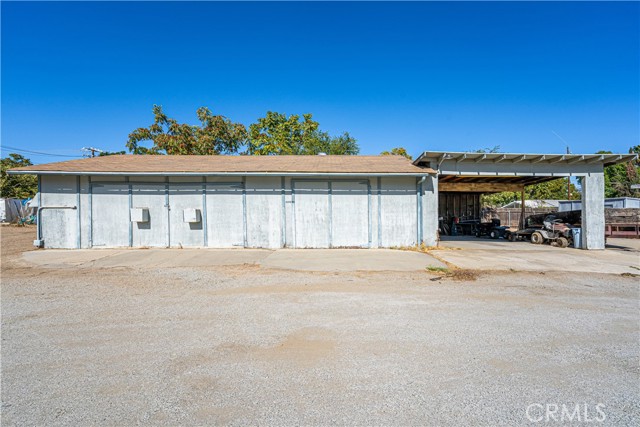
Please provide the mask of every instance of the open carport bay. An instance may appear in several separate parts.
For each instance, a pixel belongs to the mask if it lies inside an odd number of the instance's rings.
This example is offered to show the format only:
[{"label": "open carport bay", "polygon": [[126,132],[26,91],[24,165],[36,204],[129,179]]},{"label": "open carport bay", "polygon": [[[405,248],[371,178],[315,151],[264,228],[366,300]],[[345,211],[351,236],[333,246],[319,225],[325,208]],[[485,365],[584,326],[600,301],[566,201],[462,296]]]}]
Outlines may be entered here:
[{"label": "open carport bay", "polygon": [[462,269],[493,271],[502,271],[507,270],[548,272],[552,271],[565,272],[569,274],[580,273],[640,274],[640,240],[615,238],[608,239],[606,249],[598,251],[588,251],[572,248],[560,248],[547,245],[536,245],[526,241],[518,242],[512,242],[502,239],[498,240],[468,236],[448,236],[440,242],[439,250],[429,252],[434,256],[443,261]]}]

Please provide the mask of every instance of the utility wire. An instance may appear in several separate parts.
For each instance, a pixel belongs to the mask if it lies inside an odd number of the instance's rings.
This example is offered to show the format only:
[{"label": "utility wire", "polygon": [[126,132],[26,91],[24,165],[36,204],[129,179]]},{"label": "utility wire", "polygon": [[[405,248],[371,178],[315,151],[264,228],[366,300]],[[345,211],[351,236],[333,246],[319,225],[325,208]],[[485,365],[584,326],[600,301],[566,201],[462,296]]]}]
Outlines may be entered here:
[{"label": "utility wire", "polygon": [[72,158],[81,158],[85,156],[77,155],[67,155],[48,153],[36,151],[22,149],[5,145],[5,146],[0,147],[2,150],[15,151],[30,154],[59,157]]}]

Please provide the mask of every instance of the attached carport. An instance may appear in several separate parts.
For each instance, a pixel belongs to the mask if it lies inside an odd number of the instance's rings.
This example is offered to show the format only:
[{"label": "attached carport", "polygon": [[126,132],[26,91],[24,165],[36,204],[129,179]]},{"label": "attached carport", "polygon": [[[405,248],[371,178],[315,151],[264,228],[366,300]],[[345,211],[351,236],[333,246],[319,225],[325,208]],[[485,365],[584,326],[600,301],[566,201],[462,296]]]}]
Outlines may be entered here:
[{"label": "attached carport", "polygon": [[[429,167],[437,171],[438,179],[433,181],[441,198],[444,193],[464,193],[470,195],[506,191],[519,192],[524,195],[524,186],[565,177],[580,177],[582,190],[582,249],[605,249],[604,192],[604,166],[631,161],[637,157],[633,154],[535,154],[513,153],[489,153],[425,151],[413,163],[421,167]],[[471,209],[475,209],[477,201],[472,196],[470,202]]]}]

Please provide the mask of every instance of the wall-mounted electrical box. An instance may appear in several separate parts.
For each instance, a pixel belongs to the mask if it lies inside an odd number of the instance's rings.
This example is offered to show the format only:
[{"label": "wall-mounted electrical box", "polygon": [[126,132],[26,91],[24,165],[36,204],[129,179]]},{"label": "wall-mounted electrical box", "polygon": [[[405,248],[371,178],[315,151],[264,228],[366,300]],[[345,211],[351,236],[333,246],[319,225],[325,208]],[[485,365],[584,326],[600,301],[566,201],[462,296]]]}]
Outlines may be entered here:
[{"label": "wall-mounted electrical box", "polygon": [[187,223],[197,223],[201,222],[201,213],[200,209],[188,208],[183,210],[183,214],[184,222]]},{"label": "wall-mounted electrical box", "polygon": [[148,208],[131,208],[130,210],[131,222],[149,222],[149,212]]}]

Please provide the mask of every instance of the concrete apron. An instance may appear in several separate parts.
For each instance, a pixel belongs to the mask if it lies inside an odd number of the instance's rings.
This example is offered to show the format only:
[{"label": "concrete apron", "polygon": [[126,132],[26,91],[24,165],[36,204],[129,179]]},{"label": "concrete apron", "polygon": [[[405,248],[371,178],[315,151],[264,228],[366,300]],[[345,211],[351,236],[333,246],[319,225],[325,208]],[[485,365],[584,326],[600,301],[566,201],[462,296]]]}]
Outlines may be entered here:
[{"label": "concrete apron", "polygon": [[438,258],[463,269],[490,270],[500,270],[535,271],[539,272],[554,271],[576,273],[594,273],[617,274],[627,273],[640,274],[640,242],[632,239],[609,239],[609,247],[605,250],[582,250],[571,248],[558,248],[547,245],[533,245],[527,242],[520,242],[514,243],[501,240],[497,240],[471,238],[469,239],[453,239],[441,242],[441,249],[431,252]]},{"label": "concrete apron", "polygon": [[155,268],[208,267],[243,265],[256,265],[268,268],[307,271],[423,271],[428,267],[445,267],[444,263],[427,254],[417,252],[382,249],[287,249],[275,250],[253,249],[100,249],[78,250],[49,250],[24,252],[22,259],[31,265],[48,268],[114,268],[118,267]]},{"label": "concrete apron", "polygon": [[290,270],[339,272],[344,271],[424,271],[429,267],[446,267],[445,262],[460,268],[485,271],[523,271],[621,274],[625,273],[640,274],[640,250],[635,249],[627,250],[608,249],[603,251],[589,251],[525,245],[498,246],[491,249],[472,245],[460,248],[450,243],[450,247],[432,251],[428,254],[416,252],[385,249],[284,249],[276,250],[254,249],[101,249],[79,250],[44,250],[25,252],[22,259],[29,264],[47,268],[112,268],[117,267],[150,268],[210,267],[221,266],[254,265],[270,268]]}]

